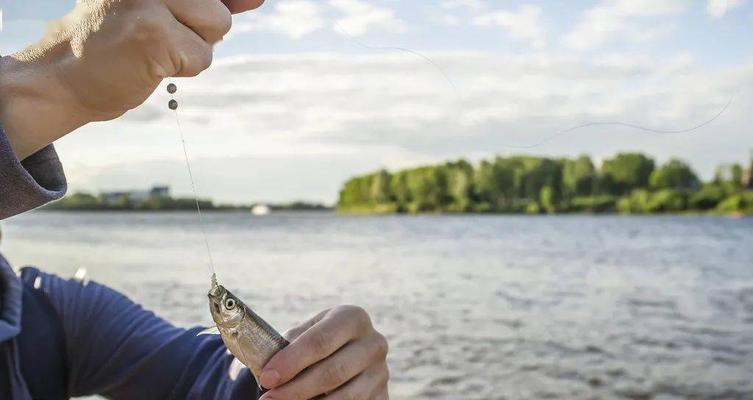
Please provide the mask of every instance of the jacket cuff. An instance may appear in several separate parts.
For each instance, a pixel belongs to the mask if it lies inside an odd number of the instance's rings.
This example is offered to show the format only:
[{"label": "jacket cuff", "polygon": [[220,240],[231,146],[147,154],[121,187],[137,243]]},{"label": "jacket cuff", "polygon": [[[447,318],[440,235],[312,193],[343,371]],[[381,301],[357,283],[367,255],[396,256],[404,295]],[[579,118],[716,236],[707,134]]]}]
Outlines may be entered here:
[{"label": "jacket cuff", "polygon": [[8,140],[0,125],[0,220],[41,206],[46,203],[63,197],[67,189],[67,183],[62,165],[53,146],[48,146],[20,162],[9,145]]}]

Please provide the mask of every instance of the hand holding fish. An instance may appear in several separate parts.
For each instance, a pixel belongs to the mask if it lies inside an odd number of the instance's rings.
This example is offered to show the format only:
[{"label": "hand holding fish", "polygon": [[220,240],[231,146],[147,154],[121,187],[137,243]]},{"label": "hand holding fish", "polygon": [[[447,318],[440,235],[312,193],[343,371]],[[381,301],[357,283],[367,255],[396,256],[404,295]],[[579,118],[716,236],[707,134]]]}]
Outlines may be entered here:
[{"label": "hand holding fish", "polygon": [[114,119],[144,102],[164,78],[175,76],[193,76],[208,68],[212,60],[212,46],[230,30],[232,12],[240,12],[258,7],[264,0],[169,0],[79,0],[73,12],[49,25],[47,34],[41,41],[21,52],[0,58],[0,118],[17,157],[23,159],[57,139],[90,122]]},{"label": "hand holding fish", "polygon": [[271,390],[262,396],[261,400],[307,400],[311,399],[342,400],[348,399],[387,400],[389,373],[386,361],[388,346],[386,338],[374,329],[368,313],[357,306],[342,306],[322,312],[302,325],[291,330],[283,337],[240,299],[217,282],[216,275],[212,274],[209,294],[209,309],[216,326],[207,329],[200,334],[219,334],[230,352],[248,368],[260,386]]},{"label": "hand holding fish", "polygon": [[367,312],[357,306],[343,306],[324,311],[302,325],[291,330],[285,336],[292,342],[272,357],[263,370],[260,381],[262,386],[271,389],[260,400],[307,400],[317,398],[329,400],[361,399],[368,400],[387,400],[389,373],[386,361],[388,346],[386,338],[375,329]]}]

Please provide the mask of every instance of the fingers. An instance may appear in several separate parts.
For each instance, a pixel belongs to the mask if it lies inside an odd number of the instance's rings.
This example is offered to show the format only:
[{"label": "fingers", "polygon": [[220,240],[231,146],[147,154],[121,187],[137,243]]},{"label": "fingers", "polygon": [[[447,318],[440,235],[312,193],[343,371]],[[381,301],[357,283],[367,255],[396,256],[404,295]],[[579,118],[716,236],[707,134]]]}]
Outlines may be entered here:
[{"label": "fingers", "polygon": [[368,370],[370,365],[378,365],[383,363],[386,356],[386,341],[380,336],[374,335],[350,343],[330,357],[307,369],[290,382],[267,393],[264,399],[308,400],[322,394],[336,390],[364,371]]},{"label": "fingers", "polygon": [[322,319],[300,335],[289,345],[274,356],[265,367],[261,377],[261,385],[267,388],[274,388],[288,382],[306,368],[328,357],[352,340],[361,337],[371,325],[368,315],[362,309],[355,307],[340,307],[325,315]]},{"label": "fingers", "polygon": [[230,30],[232,23],[231,11],[239,12],[256,8],[262,4],[264,0],[226,0],[224,4],[216,0],[163,0],[165,5],[173,16],[176,22],[170,29],[168,53],[169,57],[155,58],[153,73],[159,77],[164,78],[169,76],[184,77],[195,76],[210,66],[212,59],[212,45],[221,40]]},{"label": "fingers", "polygon": [[350,400],[354,399],[373,400],[389,400],[388,389],[389,371],[386,364],[381,364],[365,372],[335,391],[325,396],[322,400]]},{"label": "fingers", "polygon": [[166,74],[163,78],[168,76],[183,77],[192,77],[207,69],[211,64],[213,56],[213,50],[211,45],[205,41],[196,33],[182,24],[175,22],[171,27],[172,32],[169,36],[171,50],[169,51],[170,65],[166,70]]},{"label": "fingers", "polygon": [[230,11],[234,14],[243,12],[255,9],[261,6],[264,2],[264,0],[222,0],[222,1]]},{"label": "fingers", "polygon": [[232,23],[232,18],[229,9],[217,0],[164,0],[166,5],[170,11],[178,21],[192,30],[196,33],[208,43],[213,44],[221,40],[230,30]]}]

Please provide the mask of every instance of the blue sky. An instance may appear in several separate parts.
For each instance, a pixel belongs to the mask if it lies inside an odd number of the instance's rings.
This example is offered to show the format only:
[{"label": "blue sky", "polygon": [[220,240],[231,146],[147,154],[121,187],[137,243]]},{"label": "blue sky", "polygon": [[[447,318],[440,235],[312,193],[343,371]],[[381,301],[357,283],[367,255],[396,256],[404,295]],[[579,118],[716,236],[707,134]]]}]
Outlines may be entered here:
[{"label": "blue sky", "polygon": [[[677,156],[691,162],[706,177],[719,162],[744,161],[753,142],[750,113],[753,97],[753,0],[651,0],[541,1],[446,0],[432,1],[270,0],[256,12],[237,16],[230,36],[216,48],[216,64],[201,77],[179,80],[182,121],[203,195],[229,201],[312,199],[332,202],[342,181],[351,175],[382,167],[396,168],[460,157],[476,160],[495,154],[526,153],[559,156],[589,153],[600,159],[621,150],[647,151],[662,160]],[[188,193],[174,119],[164,105],[168,98],[162,87],[146,104],[116,121],[88,126],[58,144],[73,189],[92,190],[147,186],[156,181],[171,184],[180,193]],[[63,16],[75,2],[40,0],[0,0],[4,22],[0,40],[0,55],[19,50],[41,37],[47,20]],[[658,135],[621,128],[589,128],[561,135],[531,149],[521,149],[572,126],[595,121],[629,122],[659,129],[679,129],[699,124],[715,115],[732,97],[734,101],[722,117],[710,125],[689,134]]]}]

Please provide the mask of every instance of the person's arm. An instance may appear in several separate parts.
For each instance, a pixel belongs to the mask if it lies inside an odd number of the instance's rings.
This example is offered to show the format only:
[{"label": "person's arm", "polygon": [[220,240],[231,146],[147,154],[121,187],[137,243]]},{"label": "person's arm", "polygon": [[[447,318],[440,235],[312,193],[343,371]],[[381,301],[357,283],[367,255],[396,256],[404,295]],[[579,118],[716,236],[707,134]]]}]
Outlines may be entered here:
[{"label": "person's arm", "polygon": [[40,206],[50,201],[61,198],[65,193],[67,186],[63,170],[54,148],[50,145],[21,161],[16,157],[0,124],[0,220]]},{"label": "person's arm", "polygon": [[67,16],[50,24],[47,33],[43,39],[20,52],[0,58],[0,117],[10,144],[18,158],[22,160],[61,137],[90,122],[114,119],[143,103],[164,78],[195,76],[210,66],[212,59],[213,45],[222,39],[231,27],[231,11],[239,12],[258,7],[264,0],[225,0],[225,4],[215,0],[143,0],[139,1],[94,0],[77,3],[75,9]]},{"label": "person's arm", "polygon": [[156,0],[125,1],[112,0],[78,1],[73,13],[51,24],[44,38],[21,52],[0,57],[0,219],[26,211],[63,196],[66,188],[64,176],[56,154],[50,146],[55,140],[91,122],[114,119],[144,102],[165,77],[195,76],[212,63],[212,45],[221,39],[231,26],[231,12],[241,12],[261,6],[263,0]]},{"label": "person's arm", "polygon": [[[96,283],[62,279],[33,268],[23,268],[21,278],[26,284],[44,293],[59,316],[64,338],[68,377],[68,394],[74,397],[98,394],[116,400],[138,399],[248,400],[260,398],[261,391],[252,374],[229,353],[219,336],[196,336],[202,328],[186,329],[176,328],[108,287]],[[293,342],[270,360],[261,378],[263,386],[273,388],[260,399],[267,400],[310,400],[326,394],[325,400],[353,399],[388,400],[387,384],[389,377],[386,361],[387,341],[373,326],[367,313],[358,307],[342,306],[325,311],[285,335]]]},{"label": "person's arm", "polygon": [[189,329],[176,328],[108,287],[92,282],[85,283],[75,280],[67,280],[29,268],[23,268],[22,280],[45,294],[55,309],[61,321],[68,362],[68,388],[70,396],[102,395],[115,400],[139,399],[148,400],[190,399],[203,400],[249,400],[259,398],[260,391],[251,374],[228,353],[219,336],[196,336],[201,328]]}]

